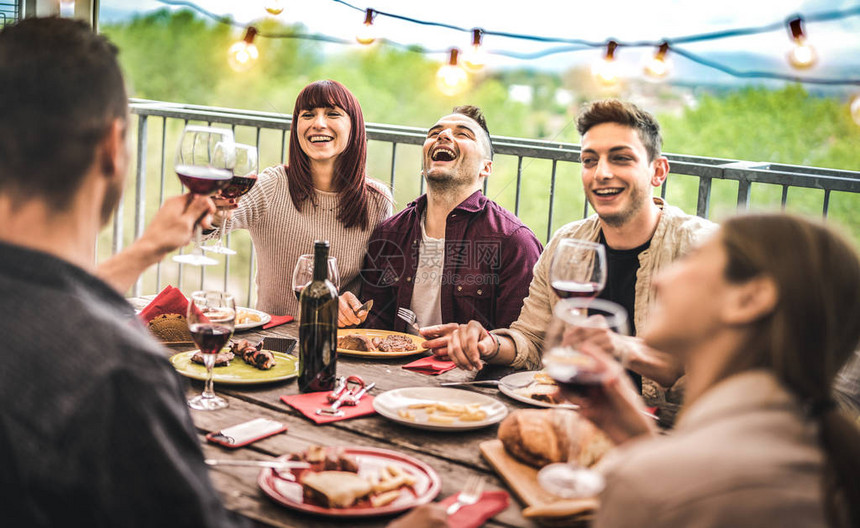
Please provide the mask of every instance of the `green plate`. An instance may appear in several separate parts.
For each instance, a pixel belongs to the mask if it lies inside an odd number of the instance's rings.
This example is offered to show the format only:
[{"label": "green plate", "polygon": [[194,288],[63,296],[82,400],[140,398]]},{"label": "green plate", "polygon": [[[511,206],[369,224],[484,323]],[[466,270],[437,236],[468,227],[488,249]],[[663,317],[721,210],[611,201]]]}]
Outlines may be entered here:
[{"label": "green plate", "polygon": [[[238,385],[260,384],[286,380],[296,377],[298,372],[298,359],[291,355],[272,351],[276,362],[275,366],[268,370],[260,370],[246,363],[240,358],[235,356],[228,366],[213,367],[213,381],[216,383]],[[206,368],[202,365],[192,362],[191,358],[197,350],[179,353],[170,358],[171,363],[181,375],[198,380],[206,381]]]}]

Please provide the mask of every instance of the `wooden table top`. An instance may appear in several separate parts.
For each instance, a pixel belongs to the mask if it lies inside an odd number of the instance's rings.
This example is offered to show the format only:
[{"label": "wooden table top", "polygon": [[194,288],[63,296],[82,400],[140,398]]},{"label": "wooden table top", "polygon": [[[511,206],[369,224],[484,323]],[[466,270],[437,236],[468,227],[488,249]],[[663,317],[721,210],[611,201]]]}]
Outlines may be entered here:
[{"label": "wooden table top", "polygon": [[[496,437],[497,425],[471,431],[441,432],[416,429],[393,422],[377,414],[370,416],[322,425],[316,425],[280,400],[281,395],[298,394],[297,382],[293,380],[263,385],[215,385],[215,392],[229,401],[229,407],[215,411],[190,411],[207,458],[269,459],[303,449],[310,445],[375,447],[394,450],[421,460],[434,468],[441,478],[441,491],[436,501],[462,490],[468,476],[479,472],[484,478],[486,491],[497,489],[509,491],[480,455],[479,443]],[[263,526],[290,527],[326,527],[333,526],[384,527],[394,516],[360,519],[337,519],[302,513],[277,504],[263,493],[257,485],[258,468],[218,466],[211,468],[210,474],[227,507]],[[405,387],[438,386],[441,382],[462,381],[473,378],[475,374],[455,369],[437,376],[429,376],[400,368],[418,357],[372,359],[339,356],[337,367],[337,375],[358,375],[368,382],[377,382],[372,394]],[[238,449],[228,449],[206,442],[205,435],[254,418],[267,418],[286,423],[288,433],[275,435]],[[537,525],[521,516],[522,506],[511,493],[510,506],[484,525],[492,527],[532,527]],[[293,322],[267,330],[252,330],[238,333],[233,337],[253,340],[268,336],[297,337],[299,327]],[[469,388],[499,400],[512,410],[526,406],[501,394],[494,388]],[[203,383],[189,380],[188,397],[201,392]],[[164,350],[166,354],[195,349],[190,346],[173,346]],[[138,308],[147,301],[131,299]]]}]

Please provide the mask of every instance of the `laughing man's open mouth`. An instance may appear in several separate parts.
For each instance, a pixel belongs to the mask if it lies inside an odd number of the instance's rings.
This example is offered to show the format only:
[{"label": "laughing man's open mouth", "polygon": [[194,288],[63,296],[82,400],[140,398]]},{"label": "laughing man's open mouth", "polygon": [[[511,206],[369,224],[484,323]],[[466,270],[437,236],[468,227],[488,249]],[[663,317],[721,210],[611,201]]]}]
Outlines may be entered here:
[{"label": "laughing man's open mouth", "polygon": [[456,153],[452,150],[444,146],[440,146],[435,149],[431,154],[431,159],[434,161],[453,161],[456,157]]}]

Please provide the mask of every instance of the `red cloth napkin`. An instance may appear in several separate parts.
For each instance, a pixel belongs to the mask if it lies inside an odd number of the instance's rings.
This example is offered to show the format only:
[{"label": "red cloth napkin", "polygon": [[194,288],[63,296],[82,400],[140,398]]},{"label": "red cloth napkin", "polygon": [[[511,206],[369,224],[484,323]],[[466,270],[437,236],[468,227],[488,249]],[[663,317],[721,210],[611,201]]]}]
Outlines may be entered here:
[{"label": "red cloth napkin", "polygon": [[412,370],[423,374],[432,375],[438,375],[453,369],[456,368],[454,362],[446,359],[441,359],[434,356],[429,356],[412,362],[405,365],[401,368]]},{"label": "red cloth napkin", "polygon": [[187,311],[188,301],[179,289],[173,287],[168,285],[144,308],[140,312],[139,316],[146,325],[154,318],[163,314],[178,314],[186,317]]},{"label": "red cloth napkin", "polygon": [[[509,496],[507,492],[499,490],[484,492],[478,502],[472,505],[463,506],[456,512],[452,515],[448,517],[448,524],[453,527],[462,528],[476,528],[481,526],[492,517],[507,508],[509,504]],[[458,494],[455,493],[439,503],[446,508],[456,501]]]},{"label": "red cloth napkin", "polygon": [[344,416],[340,417],[335,417],[315,414],[316,409],[327,407],[331,405],[327,398],[330,391],[318,392],[294,395],[285,395],[281,396],[281,400],[288,405],[294,408],[313,421],[318,424],[322,424],[374,414],[375,412],[372,404],[374,397],[370,395],[363,396],[355,406],[342,405],[339,409],[344,410]]},{"label": "red cloth napkin", "polygon": [[263,329],[267,329],[287,323],[288,323],[294,320],[294,317],[290,315],[286,315],[282,316],[271,315],[271,321],[267,323],[263,327]]}]

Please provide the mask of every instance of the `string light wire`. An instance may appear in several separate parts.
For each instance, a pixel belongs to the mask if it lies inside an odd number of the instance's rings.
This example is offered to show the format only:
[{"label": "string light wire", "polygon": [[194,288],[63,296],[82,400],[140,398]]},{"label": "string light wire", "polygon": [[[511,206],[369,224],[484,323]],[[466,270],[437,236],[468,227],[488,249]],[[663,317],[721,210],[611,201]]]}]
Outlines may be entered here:
[{"label": "string light wire", "polygon": [[[761,26],[740,28],[662,39],[658,41],[627,41],[617,40],[618,47],[631,48],[655,48],[666,42],[673,53],[690,61],[737,78],[757,78],[788,81],[806,84],[837,85],[860,85],[860,78],[831,78],[793,75],[757,70],[741,71],[684,49],[680,45],[786,30],[786,20]],[[487,54],[523,60],[533,60],[556,54],[606,47],[606,41],[594,41],[523,34],[483,29],[483,35],[545,43],[565,44],[530,53],[517,52],[506,50],[484,50]],[[258,31],[257,36],[264,38],[276,38],[299,39],[338,44],[353,44],[354,40],[318,34],[294,33],[275,33]],[[805,23],[834,21],[860,15],[860,5],[849,8],[806,14],[802,17]],[[474,28],[468,28],[446,23],[424,20],[374,9],[373,14],[420,25],[442,28],[471,34]],[[183,0],[157,0],[162,4],[189,8],[217,21],[245,30],[249,25],[238,23],[230,17],[213,13],[191,2]],[[380,42],[390,46],[422,54],[447,54],[449,50],[430,50],[420,46],[403,44],[380,37]],[[365,13],[369,8],[359,7],[345,0],[331,0],[351,9]],[[800,15],[793,15],[788,20]]]}]

